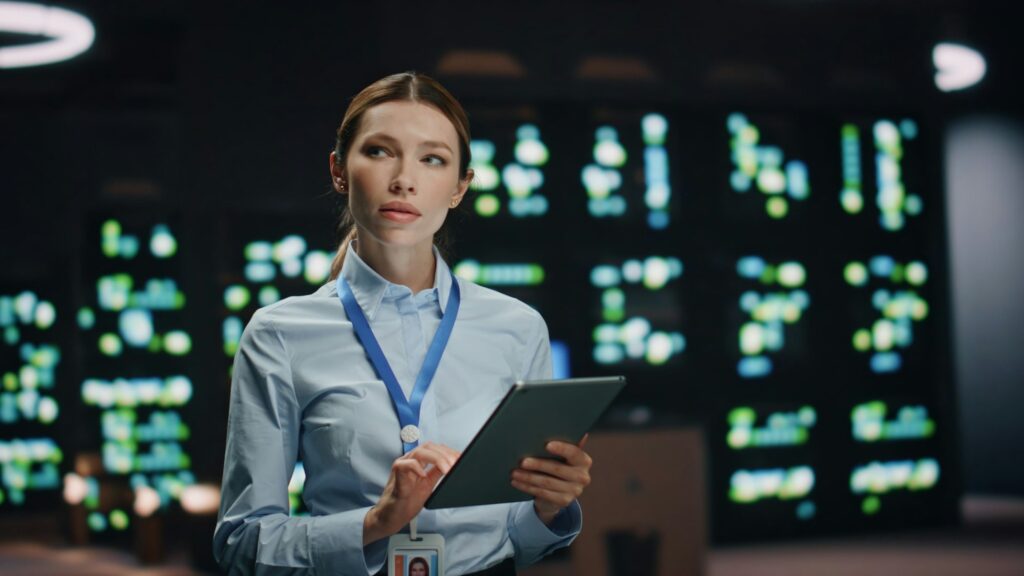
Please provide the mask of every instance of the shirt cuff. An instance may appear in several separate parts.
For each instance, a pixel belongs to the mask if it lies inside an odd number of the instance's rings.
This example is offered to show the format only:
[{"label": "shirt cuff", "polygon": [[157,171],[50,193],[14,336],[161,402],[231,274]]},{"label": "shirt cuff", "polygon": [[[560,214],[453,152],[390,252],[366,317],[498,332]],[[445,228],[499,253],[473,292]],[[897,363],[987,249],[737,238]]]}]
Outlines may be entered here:
[{"label": "shirt cuff", "polygon": [[510,528],[510,536],[516,546],[516,565],[528,565],[555,550],[569,545],[582,529],[582,510],[577,500],[556,515],[549,527],[537,515],[532,501],[518,503]]},{"label": "shirt cuff", "polygon": [[365,517],[371,507],[357,509],[324,516],[316,517],[310,535],[312,560],[317,573],[330,574],[375,574],[383,568],[386,561],[387,539],[381,539],[364,547],[362,543]]}]

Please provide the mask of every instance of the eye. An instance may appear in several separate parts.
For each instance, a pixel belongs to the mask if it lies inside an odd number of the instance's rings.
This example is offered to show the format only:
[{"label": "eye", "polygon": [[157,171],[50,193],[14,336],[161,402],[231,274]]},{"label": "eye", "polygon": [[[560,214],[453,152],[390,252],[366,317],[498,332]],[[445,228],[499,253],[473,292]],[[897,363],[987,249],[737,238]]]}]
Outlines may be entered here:
[{"label": "eye", "polygon": [[447,165],[447,161],[443,158],[439,156],[435,155],[429,155],[422,160],[427,164],[431,166],[443,166]]},{"label": "eye", "polygon": [[378,158],[387,156],[388,153],[386,149],[380,146],[371,145],[364,148],[364,154],[370,157],[374,157]]}]

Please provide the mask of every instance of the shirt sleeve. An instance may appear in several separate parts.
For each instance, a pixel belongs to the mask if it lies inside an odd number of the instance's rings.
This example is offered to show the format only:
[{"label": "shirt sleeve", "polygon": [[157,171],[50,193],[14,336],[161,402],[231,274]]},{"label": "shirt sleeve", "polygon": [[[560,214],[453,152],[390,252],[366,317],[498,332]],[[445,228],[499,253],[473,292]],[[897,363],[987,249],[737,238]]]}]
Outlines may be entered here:
[{"label": "shirt sleeve", "polygon": [[298,404],[292,383],[290,361],[283,339],[263,312],[258,311],[244,331],[234,363],[220,511],[214,537],[214,555],[223,570],[231,574],[306,574],[321,573],[374,574],[383,566],[387,541],[381,541],[364,548],[362,544],[363,522],[369,507],[317,517],[291,517],[289,513],[288,486],[297,458],[301,423]]},{"label": "shirt sleeve", "polygon": [[[518,566],[529,565],[555,550],[570,545],[582,529],[582,510],[577,500],[557,514],[550,526],[544,524],[537,515],[532,501],[515,503],[510,506],[508,520],[509,535],[515,550],[515,561]],[[553,370],[550,345],[547,327],[542,317],[536,314],[536,323],[523,370],[523,380],[551,379]]]}]

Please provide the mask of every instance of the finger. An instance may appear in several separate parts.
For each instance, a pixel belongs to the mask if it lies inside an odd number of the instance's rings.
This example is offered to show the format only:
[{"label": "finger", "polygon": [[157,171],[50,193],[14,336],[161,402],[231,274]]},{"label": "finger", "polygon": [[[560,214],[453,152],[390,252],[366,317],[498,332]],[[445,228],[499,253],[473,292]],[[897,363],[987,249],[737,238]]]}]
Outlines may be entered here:
[{"label": "finger", "polygon": [[526,458],[517,470],[529,473],[536,473],[556,478],[564,481],[583,484],[589,484],[589,471],[584,468],[575,467],[564,463],[548,459],[532,458]]},{"label": "finger", "polygon": [[584,467],[588,469],[592,464],[592,458],[580,447],[569,443],[558,441],[551,441],[544,447],[552,454],[563,457],[569,465]]},{"label": "finger", "polygon": [[427,443],[444,453],[451,461],[453,465],[461,456],[461,452],[442,444],[436,443]]},{"label": "finger", "polygon": [[570,505],[575,499],[569,494],[562,493],[549,490],[529,484],[525,484],[514,480],[512,483],[513,487],[532,496],[538,500],[555,506],[559,508],[564,508]]},{"label": "finger", "polygon": [[427,444],[428,448],[433,452],[442,456],[447,463],[447,467],[445,470],[445,474],[447,474],[447,469],[451,469],[459,458],[459,452],[456,451],[442,444],[435,444],[431,442]]},{"label": "finger", "polygon": [[423,450],[442,455],[449,461],[450,465],[454,465],[455,461],[457,461],[461,453],[445,445],[432,442],[426,442],[415,450],[423,449]]},{"label": "finger", "polygon": [[428,475],[426,470],[422,464],[417,460],[400,458],[393,463],[392,469],[396,474],[407,473],[411,473],[421,478],[426,478]]},{"label": "finger", "polygon": [[581,474],[589,474],[590,466],[591,462],[589,456],[582,452],[580,457],[575,457],[568,459],[564,462],[548,458],[542,458],[530,457],[526,458],[520,463],[520,467],[527,470],[534,470],[569,479],[579,478]]},{"label": "finger", "polygon": [[448,454],[437,448],[437,445],[424,445],[418,447],[404,456],[403,458],[416,460],[425,465],[429,464],[439,469],[445,474],[449,471],[454,464],[453,458]]},{"label": "finger", "polygon": [[573,498],[579,497],[583,493],[584,484],[550,476],[545,474],[526,472],[521,470],[517,470],[512,473],[512,479],[519,483],[550,491],[569,495]]},{"label": "finger", "polygon": [[578,444],[578,447],[582,450],[585,446],[589,438],[589,433],[585,433],[583,437]]}]

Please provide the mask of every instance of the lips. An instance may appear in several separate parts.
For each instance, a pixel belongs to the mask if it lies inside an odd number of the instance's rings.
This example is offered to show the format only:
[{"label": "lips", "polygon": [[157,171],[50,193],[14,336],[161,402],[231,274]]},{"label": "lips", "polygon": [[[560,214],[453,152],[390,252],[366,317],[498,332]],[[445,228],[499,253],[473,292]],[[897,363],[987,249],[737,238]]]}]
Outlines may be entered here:
[{"label": "lips", "polygon": [[384,204],[380,207],[379,212],[383,218],[399,223],[409,223],[418,219],[422,215],[413,205],[404,202],[395,201]]},{"label": "lips", "polygon": [[404,202],[394,201],[393,202],[389,202],[381,206],[380,211],[387,212],[407,214],[415,216],[420,216],[421,214],[413,205]]}]

